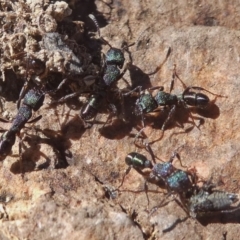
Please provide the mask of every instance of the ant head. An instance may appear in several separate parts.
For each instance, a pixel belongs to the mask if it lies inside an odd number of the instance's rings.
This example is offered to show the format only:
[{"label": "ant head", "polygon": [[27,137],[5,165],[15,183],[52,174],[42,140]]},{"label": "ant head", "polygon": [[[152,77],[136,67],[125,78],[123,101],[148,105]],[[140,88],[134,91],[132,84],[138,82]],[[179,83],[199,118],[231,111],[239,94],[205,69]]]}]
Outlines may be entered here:
[{"label": "ant head", "polygon": [[37,111],[43,104],[43,100],[44,102],[45,95],[43,91],[38,89],[30,89],[26,94],[24,98],[23,103],[24,104],[31,107],[34,111]]},{"label": "ant head", "polygon": [[106,63],[109,64],[114,64],[118,66],[120,68],[122,68],[125,60],[124,55],[124,51],[128,52],[129,54],[128,48],[136,43],[132,43],[128,45],[125,44],[127,43],[124,43],[122,48],[120,49],[112,47],[109,43],[105,41],[110,47],[110,48],[106,54]]},{"label": "ant head", "polygon": [[128,51],[128,47],[129,47],[135,44],[135,43],[130,44],[128,45],[124,43],[124,46],[120,49],[112,47],[103,37],[101,37],[99,25],[94,15],[92,14],[88,14],[89,18],[93,21],[97,29],[98,34],[101,41],[109,46],[110,48],[106,54],[106,60],[105,60],[107,65],[114,64],[112,65],[116,65],[120,68],[122,68],[124,64],[125,59],[124,56],[124,51]]},{"label": "ant head", "polygon": [[120,68],[122,68],[125,60],[123,51],[120,49],[114,48],[110,48],[106,54],[106,62],[107,66],[109,64],[113,64],[117,65]]},{"label": "ant head", "polygon": [[38,76],[42,74],[45,70],[46,67],[44,62],[39,59],[33,58],[34,57],[29,57],[28,62],[28,70],[31,75],[35,75]]}]

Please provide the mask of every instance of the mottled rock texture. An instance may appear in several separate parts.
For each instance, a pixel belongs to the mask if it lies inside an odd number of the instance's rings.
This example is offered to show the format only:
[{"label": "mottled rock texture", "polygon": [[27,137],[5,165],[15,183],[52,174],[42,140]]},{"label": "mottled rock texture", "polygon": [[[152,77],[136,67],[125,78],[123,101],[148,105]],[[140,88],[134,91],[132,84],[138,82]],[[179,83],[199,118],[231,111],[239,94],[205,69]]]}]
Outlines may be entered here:
[{"label": "mottled rock texture", "polygon": [[[197,219],[188,218],[182,208],[174,200],[151,215],[147,212],[166,197],[163,193],[148,193],[149,205],[145,193],[119,192],[115,199],[111,199],[112,190],[120,185],[126,167],[124,159],[127,153],[134,151],[139,152],[150,158],[150,153],[134,145],[134,136],[141,127],[141,119],[130,119],[126,122],[113,118],[113,121],[105,126],[101,123],[95,124],[89,129],[84,129],[81,120],[77,117],[79,105],[66,104],[49,107],[50,97],[46,96],[45,104],[36,114],[44,117],[34,125],[43,130],[37,132],[31,128],[23,130],[24,139],[23,162],[19,162],[18,142],[13,146],[13,155],[9,156],[1,163],[0,174],[1,202],[0,239],[165,239],[239,239],[240,211]],[[208,179],[212,176],[215,183],[223,190],[239,194],[240,121],[239,101],[240,77],[239,61],[240,57],[240,3],[236,1],[188,1],[184,0],[120,1],[105,1],[70,1],[68,9],[62,2],[50,7],[48,1],[42,1],[42,5],[27,1],[32,12],[47,10],[58,26],[63,18],[58,7],[63,6],[62,11],[64,18],[71,14],[69,19],[85,21],[88,29],[95,30],[93,24],[87,21],[87,14],[93,13],[99,21],[102,36],[114,47],[121,47],[122,42],[137,43],[130,50],[134,63],[124,77],[133,88],[142,84],[144,89],[153,86],[163,86],[168,92],[175,63],[177,73],[187,86],[200,86],[214,93],[226,96],[217,98],[213,95],[206,93],[213,102],[206,110],[190,110],[198,129],[193,124],[187,109],[179,109],[161,139],[151,145],[155,155],[166,161],[174,150],[181,146],[180,152],[182,163],[188,167],[195,167],[199,176],[204,179]],[[162,135],[161,129],[166,114],[160,112],[147,117],[147,126],[144,132],[152,142]],[[144,178],[132,169],[120,188],[135,191],[144,189]],[[15,117],[18,92],[10,88],[9,93],[13,98],[3,96],[3,117]],[[61,65],[54,65],[54,60],[43,54],[42,60],[48,61],[49,70],[62,73],[68,69]],[[6,73],[5,79],[10,78],[8,70],[12,66],[7,56],[1,67]],[[172,53],[156,74],[150,76],[146,74],[154,71],[164,60],[170,47]],[[183,87],[176,78],[173,93],[182,93]],[[97,121],[106,122],[108,111],[102,111],[97,116]],[[149,183],[148,188],[166,193],[166,189],[161,189]],[[126,113],[132,112],[131,104],[125,101]],[[122,89],[128,86],[120,79],[118,86]],[[1,128],[8,129],[7,123],[1,123]],[[106,53],[108,46],[103,46],[102,52]],[[71,151],[72,157],[65,154],[67,150]],[[6,36],[2,28],[1,37]],[[177,161],[173,164],[180,167]],[[8,54],[12,56],[11,48]],[[62,165],[62,160],[68,163]]]}]

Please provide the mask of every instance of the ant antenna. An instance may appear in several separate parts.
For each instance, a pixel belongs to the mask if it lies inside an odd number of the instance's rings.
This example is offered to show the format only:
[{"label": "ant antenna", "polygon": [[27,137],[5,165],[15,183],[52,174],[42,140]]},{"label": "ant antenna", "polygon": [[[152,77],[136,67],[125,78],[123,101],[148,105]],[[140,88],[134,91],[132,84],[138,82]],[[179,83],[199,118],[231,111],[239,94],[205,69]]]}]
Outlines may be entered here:
[{"label": "ant antenna", "polygon": [[88,16],[94,23],[97,29],[98,35],[99,35],[99,39],[109,46],[111,48],[113,47],[102,37],[101,36],[100,32],[100,28],[97,20],[93,14],[89,14]]},{"label": "ant antenna", "polygon": [[[138,50],[139,45],[140,45],[142,40],[141,39],[146,32],[151,28],[149,27],[145,28],[147,29],[142,30],[138,37],[136,41],[136,50]],[[147,40],[148,42],[148,39]]]},{"label": "ant antenna", "polygon": [[96,26],[99,37],[100,39],[101,37],[100,32],[100,28],[98,23],[94,15],[92,14],[90,14],[88,15],[90,19],[94,22],[95,26]]},{"label": "ant antenna", "polygon": [[122,50],[126,50],[130,47],[136,44],[134,43],[136,42],[134,42],[130,44],[126,44],[126,41],[123,45]]},{"label": "ant antenna", "polygon": [[184,148],[184,145],[179,146],[176,150],[175,148],[175,150],[172,154],[172,155],[169,160],[169,162],[173,162],[174,158],[176,157],[179,161],[181,166],[185,168],[188,166],[183,165],[182,162],[181,158],[178,152],[180,148],[181,149]]},{"label": "ant antenna", "polygon": [[[27,52],[26,56],[27,62],[26,61],[25,77],[25,82],[20,92],[18,101],[17,102],[17,109],[19,109],[21,101],[25,94],[27,90],[29,83],[30,79],[28,79],[27,70],[28,72],[29,66],[29,55]],[[25,54],[24,51],[23,54]]]},{"label": "ant antenna", "polygon": [[150,154],[153,162],[156,164],[156,161],[155,156],[151,147],[148,141],[146,142],[145,143],[145,147],[146,149]]}]

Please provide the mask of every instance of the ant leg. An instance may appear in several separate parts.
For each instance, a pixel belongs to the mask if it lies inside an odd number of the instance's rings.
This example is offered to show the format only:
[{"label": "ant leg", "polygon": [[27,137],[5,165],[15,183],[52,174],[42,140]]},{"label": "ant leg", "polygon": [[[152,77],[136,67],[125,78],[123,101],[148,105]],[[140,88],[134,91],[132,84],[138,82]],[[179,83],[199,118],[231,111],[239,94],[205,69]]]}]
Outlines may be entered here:
[{"label": "ant leg", "polygon": [[25,82],[20,92],[18,101],[17,102],[17,109],[19,109],[21,101],[26,93],[28,88],[29,81],[25,81]]},{"label": "ant leg", "polygon": [[169,93],[171,93],[172,89],[173,91],[175,81],[176,73],[176,68],[175,70],[176,66],[174,63],[174,70],[172,74],[172,80],[171,80]]},{"label": "ant leg", "polygon": [[[105,44],[108,45],[112,50],[112,47],[110,43],[101,36],[99,39]],[[100,34],[100,31],[99,32]]]},{"label": "ant leg", "polygon": [[130,87],[131,89],[131,86],[127,80],[123,77],[122,78],[122,79],[129,89]]},{"label": "ant leg", "polygon": [[143,113],[141,110],[141,116],[142,120],[141,120],[143,128],[142,126],[142,128],[136,135],[134,139],[134,144],[139,147],[142,148],[141,146],[136,143],[136,141],[142,133],[144,130],[146,126],[145,122],[145,118]]},{"label": "ant leg", "polygon": [[195,123],[194,118],[191,113],[190,111],[189,114],[189,115],[194,125],[200,130],[200,128],[199,127],[201,124],[199,124],[199,126],[198,125]]},{"label": "ant leg", "polygon": [[[148,186],[147,183],[148,183],[145,179],[144,186],[144,190],[125,190],[127,189],[121,190],[122,191],[120,192],[125,192],[140,193],[144,191],[146,195],[147,201],[148,203],[147,210],[148,212],[150,201],[148,196],[148,192],[158,193],[162,193],[164,192],[160,192],[156,190],[148,190]],[[131,168],[130,166],[125,173],[124,177],[121,184],[116,190],[116,191],[120,191],[119,188],[122,186],[124,179],[129,172],[130,172]]]},{"label": "ant leg", "polygon": [[207,92],[217,97],[223,97],[227,98],[227,96],[222,95],[214,93],[204,88],[196,86],[192,86],[188,87],[184,90],[183,95],[183,96],[188,92],[190,91],[188,90],[195,89],[193,90],[203,91]]},{"label": "ant leg", "polygon": [[137,87],[130,91],[121,95],[126,96],[127,96],[135,92],[136,92],[140,95],[142,90],[142,86],[137,86]]},{"label": "ant leg", "polygon": [[[152,160],[154,163],[155,165],[156,163],[156,161],[155,156],[151,147],[150,146],[150,145],[148,141],[145,143],[146,150],[150,153]],[[153,164],[152,165],[153,167]]]},{"label": "ant leg", "polygon": [[55,91],[56,92],[61,89],[63,85],[67,83],[68,79],[69,78],[66,78],[62,80]]},{"label": "ant leg", "polygon": [[[86,91],[77,91],[79,92],[75,92],[71,94],[69,94],[63,97],[58,100],[50,102],[52,103],[50,104],[59,103],[63,103],[70,99],[72,99],[72,98],[80,96],[80,95],[86,93],[90,93]],[[97,78],[91,75],[84,77],[83,80],[86,86],[87,87],[88,87],[94,84],[95,82],[95,78]],[[57,91],[61,89],[64,84],[68,81],[68,78],[66,78],[61,81],[61,82],[58,86],[56,90],[50,91],[50,92],[55,94]]]},{"label": "ant leg", "polygon": [[20,140],[19,143],[19,154],[20,160],[19,158],[20,164],[20,169],[22,171],[20,171],[23,179],[24,176],[23,169],[23,158],[22,154],[23,156],[22,150],[23,146],[23,142],[21,141],[23,141],[21,137],[19,136],[18,136]]},{"label": "ant leg", "polygon": [[[86,86],[90,86],[93,85],[94,81],[95,82],[96,77],[91,75],[87,76],[83,78],[83,82],[84,82]],[[54,93],[55,93],[63,87],[63,85],[67,83],[69,79],[67,78],[65,78],[65,80],[64,78],[58,86],[56,90],[50,91]],[[64,97],[66,97],[70,95],[72,94],[70,94],[66,96]]]},{"label": "ant leg", "polygon": [[129,173],[132,168],[130,165],[125,171],[124,176],[123,174],[123,178],[120,185],[117,187],[116,191],[119,191],[119,188],[123,185],[125,178]]},{"label": "ant leg", "polygon": [[78,91],[78,92],[73,93],[65,96],[61,98],[60,99],[55,101],[51,101],[50,104],[61,103],[63,103],[70,99],[77,97],[78,97],[82,94],[87,93],[89,92],[82,91]]},{"label": "ant leg", "polygon": [[189,213],[186,208],[182,203],[181,201],[180,201],[176,198],[174,198],[174,200],[184,211],[187,215],[189,218]]},{"label": "ant leg", "polygon": [[76,97],[80,96],[82,92],[78,91],[80,92],[76,92],[65,96],[59,99],[57,102],[60,103],[66,102],[66,101],[75,97]]},{"label": "ant leg", "polygon": [[[118,191],[122,192],[126,192],[137,193],[141,193],[145,190],[132,190],[125,189],[121,190]],[[148,192],[155,193],[164,193],[164,192],[156,190],[148,190]]]},{"label": "ant leg", "polygon": [[185,217],[183,219],[177,218],[175,222],[170,226],[165,229],[162,230],[163,233],[169,232],[174,229],[177,225],[178,224],[186,221],[189,217],[189,216]]},{"label": "ant leg", "polygon": [[183,146],[184,145],[180,146],[173,152],[171,158],[170,156],[169,162],[171,162],[171,164],[176,157],[179,161],[181,166],[185,168],[187,168],[187,166],[183,165],[181,159],[180,154],[179,156],[178,150],[183,147]]},{"label": "ant leg", "polygon": [[[123,76],[127,70],[131,69],[132,63],[133,61],[131,53],[128,48],[134,45],[136,43],[132,43],[127,45],[126,42],[122,45],[122,51],[126,51],[128,53],[129,59],[129,63],[128,61],[124,68],[121,74],[119,75],[118,80],[123,77]],[[129,83],[123,78],[124,82],[129,86],[127,87],[130,87]]]},{"label": "ant leg", "polygon": [[[184,108],[188,111],[188,114],[192,121],[193,125],[199,129],[200,131],[200,127],[203,123],[203,118],[194,117],[191,113],[190,107],[188,106],[184,100],[182,101],[180,102],[182,103]],[[189,91],[189,87],[185,89],[182,95],[183,96],[183,100],[184,99],[184,95],[187,94],[185,93]],[[199,125],[196,124],[194,120],[194,119],[198,119],[200,121]]]},{"label": "ant leg", "polygon": [[147,201],[148,202],[146,211],[149,212],[152,212],[150,211],[149,211],[149,207],[150,201],[148,196],[148,192],[157,193],[157,194],[162,193],[163,193],[163,192],[155,190],[148,190],[147,183],[147,181],[145,181],[144,188],[144,190],[130,190],[124,189],[119,191],[122,192],[127,192],[136,193],[134,194],[142,193],[144,191],[146,195]]},{"label": "ant leg", "polygon": [[128,121],[126,118],[125,102],[124,97],[122,91],[119,92],[121,107],[121,112],[122,116],[121,116],[123,121],[125,122],[129,122]]},{"label": "ant leg", "polygon": [[146,74],[150,76],[155,74],[160,70],[167,60],[170,55],[171,51],[171,47],[169,47],[167,53],[167,54],[163,62],[157,67],[156,68],[153,72],[147,73]]},{"label": "ant leg", "polygon": [[132,64],[133,61],[131,52],[130,52],[128,48],[136,44],[134,43],[136,42],[129,44],[128,45],[125,41],[124,44],[122,46],[122,50],[127,52],[129,57],[130,62],[127,64]]},{"label": "ant leg", "polygon": [[[207,190],[205,191],[211,192],[212,188],[216,187],[215,186],[214,184],[209,185],[209,187],[207,186],[206,185],[206,180],[201,177],[198,176],[197,171],[195,167],[191,167],[193,168],[188,168],[186,172],[188,172],[186,173],[190,176],[192,183],[192,187],[194,192],[198,192],[197,191],[199,188],[197,184],[199,183],[203,183],[203,185],[202,189],[206,189]],[[206,188],[204,187],[206,186]]]},{"label": "ant leg", "polygon": [[173,105],[169,112],[167,119],[165,120],[162,126],[161,130],[164,132],[166,128],[166,126],[168,123],[173,117],[176,111],[176,105]]},{"label": "ant leg", "polygon": [[117,116],[117,109],[115,105],[110,103],[108,105],[108,109],[110,110],[110,114],[108,115],[107,119],[104,124],[103,127],[106,127],[104,126],[110,122],[111,124],[113,116]]},{"label": "ant leg", "polygon": [[[124,75],[126,72],[130,67],[132,63],[130,62],[128,62],[125,66],[124,68],[115,81],[117,81],[121,79]],[[128,86],[130,86],[128,82],[124,79],[123,78],[124,82],[126,82]]]},{"label": "ant leg", "polygon": [[30,121],[26,122],[29,123],[33,123],[39,121],[42,117],[42,115],[39,115],[39,116],[35,118]]},{"label": "ant leg", "polygon": [[149,209],[149,203],[150,203],[148,195],[148,187],[147,182],[145,179],[144,188],[144,192],[145,192],[148,204],[147,209]]},{"label": "ant leg", "polygon": [[176,109],[176,105],[173,105],[169,112],[167,119],[165,120],[161,128],[162,132],[161,136],[150,143],[152,144],[162,139],[164,135],[165,130],[168,123],[173,117],[175,113]]},{"label": "ant leg", "polygon": [[173,83],[176,76],[177,78],[181,83],[182,84],[184,89],[188,88],[187,87],[185,83],[183,82],[179,76],[176,71],[176,64],[174,64],[174,68],[172,77],[172,81],[170,89],[170,93],[173,88],[174,83]]},{"label": "ant leg", "polygon": [[[120,185],[117,187],[116,191],[118,191],[121,186],[122,186],[126,176],[127,176],[132,168],[134,168],[135,171],[136,170],[140,175],[145,176],[147,175],[140,169],[136,168],[135,169],[131,164],[125,171],[124,176],[123,174],[123,178]],[[137,192],[141,192],[143,191],[139,191]],[[146,185],[146,182],[145,183]]]},{"label": "ant leg", "polygon": [[[160,137],[150,142],[150,144],[154,144],[156,142],[160,141],[163,137],[164,136],[164,131],[162,131],[162,134],[160,135]],[[164,161],[160,159],[161,161]],[[158,159],[159,159],[159,158]]]},{"label": "ant leg", "polygon": [[6,119],[0,117],[0,121],[5,123],[9,123],[10,122]]},{"label": "ant leg", "polygon": [[173,199],[169,200],[170,201],[165,201],[170,195],[171,197],[171,193],[168,193],[165,199],[164,199],[160,202],[161,203],[151,209],[149,212],[149,215],[151,215],[156,212],[159,208],[166,206],[169,202],[173,201]]},{"label": "ant leg", "polygon": [[153,87],[146,89],[149,91],[157,90],[162,91],[164,91],[164,87],[162,86],[155,86],[157,87]]},{"label": "ant leg", "polygon": [[3,103],[2,101],[4,101],[2,97],[0,97],[0,102],[1,112],[5,111],[4,110]]}]

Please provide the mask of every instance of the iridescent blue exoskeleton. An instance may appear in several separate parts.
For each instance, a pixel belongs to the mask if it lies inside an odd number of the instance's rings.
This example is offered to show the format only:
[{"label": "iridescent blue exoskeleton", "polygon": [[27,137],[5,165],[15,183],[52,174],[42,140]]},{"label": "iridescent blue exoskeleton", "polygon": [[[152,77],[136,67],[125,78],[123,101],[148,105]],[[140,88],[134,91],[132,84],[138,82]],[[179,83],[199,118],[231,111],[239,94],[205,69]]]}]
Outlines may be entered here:
[{"label": "iridescent blue exoskeleton", "polygon": [[175,194],[179,195],[181,199],[187,196],[191,195],[195,188],[197,179],[195,172],[181,170],[174,167],[172,163],[176,156],[178,160],[179,160],[182,166],[181,160],[179,154],[175,151],[168,162],[160,163],[156,163],[151,148],[147,145],[148,149],[152,156],[152,161],[147,159],[144,155],[134,152],[129,153],[125,159],[126,164],[130,167],[126,171],[123,178],[121,183],[118,189],[122,186],[125,178],[129,171],[133,168],[140,174],[145,177],[146,182],[150,182],[155,184],[161,187],[165,187],[168,191],[168,195]]},{"label": "iridescent blue exoskeleton", "polygon": [[169,192],[176,193],[183,195],[187,194],[190,190],[190,193],[193,189],[194,182],[193,181],[193,175],[188,172],[175,168],[172,163],[174,159],[174,158],[179,155],[175,152],[174,152],[169,161],[164,163],[158,163],[153,166],[152,170],[151,177],[164,181],[165,184]]},{"label": "iridescent blue exoskeleton", "polygon": [[[9,130],[3,133],[1,137],[0,138],[0,160],[3,160],[6,156],[10,154],[13,145],[14,145],[16,137],[24,127],[26,123],[31,123],[39,120],[42,116],[38,116],[38,117],[30,121],[29,120],[32,116],[32,111],[37,111],[43,104],[45,94],[42,90],[38,89],[30,89],[25,95],[23,99],[22,103],[19,108],[16,116],[13,121]],[[4,121],[6,120],[2,119],[0,120],[6,122]]]},{"label": "iridescent blue exoskeleton", "polygon": [[[178,198],[172,199],[191,217],[196,218],[205,214],[212,214],[213,212],[222,213],[230,213],[239,209],[240,209],[240,205],[233,206],[239,199],[237,194],[227,192],[218,190],[214,190],[215,186],[209,182],[202,181],[204,186],[198,187],[198,181],[199,179],[195,171],[189,170],[185,171],[174,167],[173,160],[177,157],[182,165],[180,157],[176,151],[172,155],[169,161],[162,163],[156,163],[151,149],[148,145],[153,161],[148,160],[145,156],[139,153],[133,152],[129,153],[124,160],[129,167],[126,171],[120,186],[119,185],[118,190],[123,184],[124,179],[129,172],[131,168],[134,168],[137,172],[145,177],[146,181],[156,184],[161,187],[165,186],[168,191],[167,196],[161,201],[159,205],[153,208],[150,212],[151,214],[161,207],[167,204],[166,198],[173,194],[176,194]],[[132,192],[140,192],[138,191],[129,191]],[[149,171],[145,170],[149,169]]]}]

